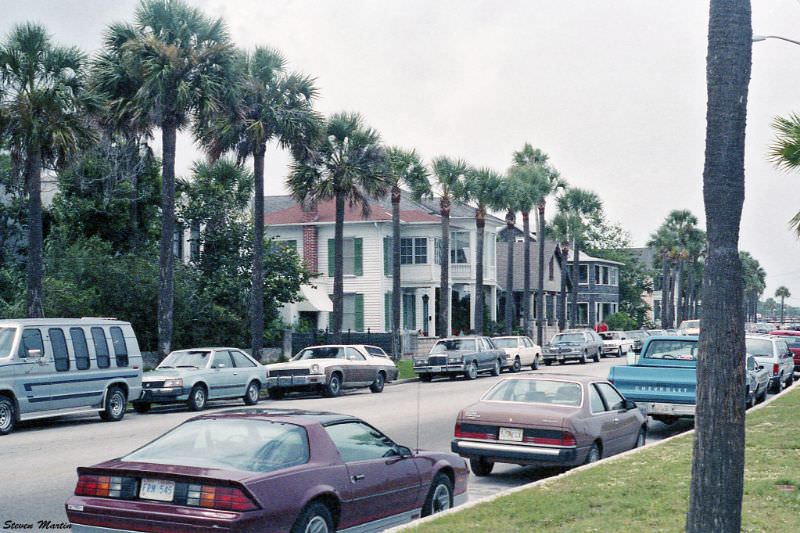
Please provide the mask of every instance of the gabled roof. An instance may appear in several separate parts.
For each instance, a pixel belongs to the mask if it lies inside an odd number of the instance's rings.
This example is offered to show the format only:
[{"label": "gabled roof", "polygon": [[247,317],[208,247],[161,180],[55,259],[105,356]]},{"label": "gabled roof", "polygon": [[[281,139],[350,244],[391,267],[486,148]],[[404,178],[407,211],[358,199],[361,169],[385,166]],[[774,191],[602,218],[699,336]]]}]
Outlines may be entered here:
[{"label": "gabled roof", "polygon": [[[557,254],[560,246],[554,241],[545,238],[544,247],[545,269],[549,268],[550,258],[554,258],[554,279],[550,281],[546,271],[544,279],[545,290],[560,290],[560,265]],[[524,241],[514,241],[513,272],[514,291],[522,290],[524,285]],[[498,285],[505,290],[506,280],[506,271],[508,263],[507,242],[498,242],[496,248]],[[530,249],[531,263],[530,268],[532,288],[535,289],[538,277],[538,257],[539,247],[537,242],[530,240]]]},{"label": "gabled roof", "polygon": [[[579,262],[582,263],[595,262],[599,262],[616,265],[624,265],[624,263],[619,262],[591,256],[580,250],[579,255]],[[569,256],[569,263],[575,262],[573,260],[574,253],[571,252]]]}]

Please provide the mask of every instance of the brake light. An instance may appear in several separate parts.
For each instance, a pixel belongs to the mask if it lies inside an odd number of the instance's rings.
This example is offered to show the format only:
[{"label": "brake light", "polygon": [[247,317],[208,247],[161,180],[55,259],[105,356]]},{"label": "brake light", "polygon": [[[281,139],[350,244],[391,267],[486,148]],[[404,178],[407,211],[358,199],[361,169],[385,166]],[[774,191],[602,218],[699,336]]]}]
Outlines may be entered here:
[{"label": "brake light", "polygon": [[186,500],[187,505],[230,511],[245,511],[254,510],[258,508],[255,504],[241,489],[233,487],[224,487],[209,485],[190,484],[188,488]]},{"label": "brake light", "polygon": [[116,476],[92,475],[80,475],[75,490],[75,495],[84,496],[104,497],[115,498],[130,498],[134,496],[136,492],[136,479]]},{"label": "brake light", "polygon": [[559,438],[549,437],[525,437],[525,442],[535,444],[558,446],[576,446],[576,439],[570,432],[562,432]]},{"label": "brake light", "polygon": [[779,365],[778,363],[774,363],[773,366],[773,376],[775,376],[779,375]]},{"label": "brake light", "polygon": [[497,440],[497,436],[492,432],[492,433],[473,431],[466,431],[462,430],[461,422],[456,422],[454,433],[454,438],[465,438],[483,440]]}]

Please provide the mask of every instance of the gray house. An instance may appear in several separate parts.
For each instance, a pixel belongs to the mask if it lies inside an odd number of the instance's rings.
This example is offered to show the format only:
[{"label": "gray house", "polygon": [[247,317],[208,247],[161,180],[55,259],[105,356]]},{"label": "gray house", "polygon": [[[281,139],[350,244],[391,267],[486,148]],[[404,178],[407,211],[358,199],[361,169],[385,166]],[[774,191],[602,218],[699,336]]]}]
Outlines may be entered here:
[{"label": "gray house", "polygon": [[[605,320],[608,316],[617,312],[619,308],[619,268],[623,263],[603,259],[590,256],[580,251],[578,270],[578,326],[586,326],[591,327]],[[570,256],[570,267],[574,268],[573,260]]]}]

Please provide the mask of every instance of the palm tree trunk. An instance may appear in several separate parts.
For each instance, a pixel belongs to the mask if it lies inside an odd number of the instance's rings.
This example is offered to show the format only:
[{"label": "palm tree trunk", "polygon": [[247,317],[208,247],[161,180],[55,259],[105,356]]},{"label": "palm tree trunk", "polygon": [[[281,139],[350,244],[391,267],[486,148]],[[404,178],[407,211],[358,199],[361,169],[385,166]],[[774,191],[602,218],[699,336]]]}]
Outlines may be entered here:
[{"label": "palm tree trunk", "polygon": [[538,229],[537,233],[538,243],[538,272],[537,295],[537,344],[541,346],[543,342],[543,322],[545,314],[544,305],[544,267],[545,231],[545,203],[541,202],[538,207]]},{"label": "palm tree trunk", "polygon": [[568,266],[569,249],[565,245],[562,249],[562,255],[560,285],[559,320],[559,331],[566,329],[567,317],[567,299],[566,290],[567,280],[569,273]]},{"label": "palm tree trunk", "polygon": [[526,211],[522,212],[523,224],[523,230],[524,234],[523,239],[524,244],[523,257],[524,272],[523,279],[523,301],[522,305],[523,317],[523,331],[525,335],[530,335],[531,331],[531,280],[530,271],[531,267],[530,240],[530,213]]},{"label": "palm tree trunk", "polygon": [[401,190],[396,184],[391,190],[392,214],[392,299],[391,305],[392,351],[391,355],[394,360],[399,360],[401,353],[400,339],[401,317],[401,270],[400,259],[401,243],[400,210]]},{"label": "palm tree trunk", "polygon": [[688,284],[687,313],[689,319],[695,319],[696,317],[694,311],[695,289],[696,282],[695,279],[695,266],[693,261],[689,266],[688,277]]},{"label": "palm tree trunk", "polygon": [[574,328],[577,326],[578,320],[578,310],[577,306],[578,286],[580,282],[579,246],[577,239],[573,239],[573,266],[571,270],[571,277],[572,281],[571,292],[571,313],[570,326]]},{"label": "palm tree trunk", "polygon": [[442,231],[440,255],[440,294],[437,312],[437,335],[441,338],[447,337],[449,333],[448,329],[450,306],[449,281],[450,245],[450,199],[443,195],[440,201],[440,213],[442,220]]},{"label": "palm tree trunk", "polygon": [[251,345],[253,357],[260,361],[263,347],[264,329],[264,296],[263,292],[264,280],[263,268],[264,220],[264,180],[265,144],[260,144],[253,153],[254,177],[254,233],[251,301]]},{"label": "palm tree trunk", "polygon": [[707,65],[708,109],[703,190],[708,232],[708,256],[703,283],[703,327],[698,350],[695,431],[689,507],[686,524],[687,533],[715,532],[732,533],[741,531],[745,440],[745,365],[741,354],[745,353],[744,320],[742,313],[742,267],[738,251],[738,243],[744,192],[744,154],[748,91],[751,65],[752,39],[750,0],[711,0],[709,21]]},{"label": "palm tree trunk", "polygon": [[27,155],[25,168],[28,187],[28,238],[29,244],[26,270],[27,280],[27,317],[32,318],[40,318],[44,316],[43,309],[43,229],[41,191],[41,165],[40,152],[38,146],[29,148]]},{"label": "palm tree trunk", "polygon": [[515,239],[513,234],[515,219],[515,215],[513,211],[508,211],[505,218],[507,226],[507,254],[508,258],[506,276],[506,296],[505,315],[504,319],[505,325],[505,332],[508,336],[513,333],[514,311],[513,272],[514,250]]},{"label": "palm tree trunk", "polygon": [[484,253],[485,209],[484,205],[479,205],[476,211],[476,231],[477,235],[476,242],[476,281],[475,285],[474,312],[475,333],[478,335],[484,335],[484,326],[483,322],[484,314]]},{"label": "palm tree trunk", "polygon": [[668,329],[671,327],[668,310],[669,308],[670,295],[669,290],[669,265],[666,253],[662,256],[662,274],[661,293],[662,291],[661,300],[661,327],[664,329]]},{"label": "palm tree trunk", "polygon": [[335,223],[334,246],[334,272],[333,295],[332,335],[334,343],[341,343],[342,335],[343,311],[343,300],[344,296],[343,287],[343,232],[345,205],[345,198],[344,193],[336,191],[335,196]]},{"label": "palm tree trunk", "polygon": [[785,297],[781,296],[781,300],[780,323],[782,326],[784,323],[784,298]]},{"label": "palm tree trunk", "polygon": [[159,252],[159,291],[158,314],[158,346],[159,354],[164,358],[171,350],[171,345],[173,330],[174,290],[174,264],[173,243],[175,227],[175,158],[177,125],[173,120],[166,120],[162,125],[162,180],[161,205],[162,227]]},{"label": "palm tree trunk", "polygon": [[684,318],[683,313],[682,292],[683,294],[682,287],[683,261],[679,259],[675,273],[675,285],[676,307],[676,325],[680,325]]}]

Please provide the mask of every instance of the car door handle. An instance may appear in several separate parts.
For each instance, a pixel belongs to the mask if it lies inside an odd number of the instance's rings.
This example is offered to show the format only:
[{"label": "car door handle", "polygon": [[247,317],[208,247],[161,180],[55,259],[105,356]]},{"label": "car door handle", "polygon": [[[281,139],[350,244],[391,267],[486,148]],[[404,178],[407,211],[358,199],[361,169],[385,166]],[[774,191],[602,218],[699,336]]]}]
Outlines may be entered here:
[{"label": "car door handle", "polygon": [[351,481],[354,483],[365,479],[365,475],[361,474],[359,474],[351,476]]},{"label": "car door handle", "polygon": [[620,420],[619,418],[615,418],[614,417],[613,422],[619,422]]}]

